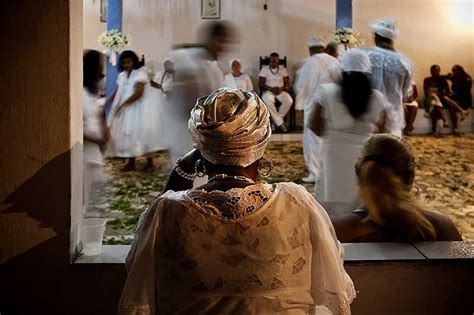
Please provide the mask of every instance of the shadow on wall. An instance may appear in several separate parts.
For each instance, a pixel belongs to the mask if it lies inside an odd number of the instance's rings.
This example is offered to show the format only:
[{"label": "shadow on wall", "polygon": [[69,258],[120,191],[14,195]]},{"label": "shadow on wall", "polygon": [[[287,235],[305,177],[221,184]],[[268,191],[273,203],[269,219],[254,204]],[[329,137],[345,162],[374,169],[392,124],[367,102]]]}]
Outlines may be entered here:
[{"label": "shadow on wall", "polygon": [[71,153],[75,148],[63,153],[48,162],[37,172],[20,186],[3,201],[0,216],[0,314],[109,314],[115,311],[125,278],[125,271],[92,269],[78,269],[71,265],[69,259],[71,191]]}]

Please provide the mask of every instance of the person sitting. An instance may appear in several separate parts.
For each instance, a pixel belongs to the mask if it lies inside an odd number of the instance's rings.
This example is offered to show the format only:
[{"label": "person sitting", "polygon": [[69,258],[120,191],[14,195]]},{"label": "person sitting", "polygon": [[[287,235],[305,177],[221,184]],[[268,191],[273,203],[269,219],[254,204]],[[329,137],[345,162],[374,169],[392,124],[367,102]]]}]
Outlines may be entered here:
[{"label": "person sitting", "polygon": [[229,64],[230,68],[231,68],[231,72],[225,75],[224,80],[225,86],[232,89],[241,89],[245,91],[253,91],[253,85],[249,75],[241,72],[241,61],[238,59],[232,59]]},{"label": "person sitting", "polygon": [[[263,66],[259,74],[259,86],[262,92],[262,99],[267,106],[270,113],[271,118],[273,122],[272,129],[278,130],[283,132],[287,132],[288,128],[285,123],[284,119],[292,105],[293,101],[288,91],[290,85],[290,81],[288,71],[284,66],[279,64],[279,57],[278,53],[274,52],[270,54],[268,66]],[[275,103],[275,99],[282,103],[276,110]]]},{"label": "person sitting", "polygon": [[370,79],[371,67],[370,59],[364,51],[354,49],[347,52],[340,57],[343,72],[341,83],[323,84],[316,89],[314,100],[315,107],[308,120],[309,127],[318,136],[322,137],[323,143],[321,152],[322,166],[319,179],[315,186],[316,198],[324,206],[331,216],[338,216],[349,212],[360,203],[356,177],[353,171],[353,166],[356,161],[364,142],[371,134],[384,131],[386,114],[388,106],[387,101],[380,91],[373,89]]},{"label": "person sitting", "polygon": [[406,125],[404,129],[404,134],[410,137],[414,128],[413,124],[416,118],[418,108],[418,104],[417,100],[418,94],[416,83],[412,79],[412,82],[408,90],[404,100],[404,107],[405,113]]},{"label": "person sitting", "polygon": [[371,136],[364,145],[355,168],[360,187],[363,202],[360,208],[345,216],[332,219],[338,238],[341,242],[407,242],[430,241],[462,241],[460,234],[451,220],[445,215],[437,212],[427,211],[417,202],[411,192],[415,176],[415,161],[409,145],[401,139],[395,136],[387,134],[379,134]]},{"label": "person sitting", "polygon": [[[432,128],[434,136],[438,134],[437,129],[437,122],[439,119],[443,120],[443,127],[449,128],[449,125],[443,113],[442,107],[449,110],[452,122],[453,134],[458,135],[458,123],[457,112],[461,113],[461,121],[467,116],[468,112],[464,110],[454,101],[449,97],[450,91],[447,80],[440,74],[441,70],[439,65],[432,65],[430,68],[431,76],[424,79],[423,87],[425,96],[426,98],[424,104],[426,105],[425,108],[428,112],[432,120],[433,125]],[[443,107],[439,106],[439,101]],[[438,103],[437,99],[439,99]]]},{"label": "person sitting", "polygon": [[472,79],[470,75],[466,73],[463,67],[459,65],[455,65],[452,69],[452,73],[447,76],[447,79],[451,81],[452,85],[451,87],[452,91],[451,98],[461,106],[465,111],[472,107],[472,96],[471,92],[472,84]]},{"label": "person sitting", "polygon": [[[350,314],[350,304],[355,296],[353,284],[343,267],[343,249],[336,237],[330,221],[324,210],[304,187],[293,183],[257,183],[258,174],[267,175],[271,169],[270,164],[263,157],[271,132],[268,109],[256,93],[222,88],[198,100],[191,113],[189,128],[196,148],[177,161],[166,186],[165,191],[140,218],[136,235],[126,261],[128,275],[119,305],[119,314],[346,314]],[[202,186],[192,189],[194,177],[207,173],[209,181]]]}]

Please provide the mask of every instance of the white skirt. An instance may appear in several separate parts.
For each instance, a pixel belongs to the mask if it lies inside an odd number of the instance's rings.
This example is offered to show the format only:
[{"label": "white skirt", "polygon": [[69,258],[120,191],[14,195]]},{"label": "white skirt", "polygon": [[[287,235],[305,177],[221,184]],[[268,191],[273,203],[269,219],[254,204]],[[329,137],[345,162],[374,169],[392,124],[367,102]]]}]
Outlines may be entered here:
[{"label": "white skirt", "polygon": [[111,157],[120,157],[127,158],[143,156],[158,151],[166,149],[163,137],[163,113],[164,99],[155,88],[146,87],[143,96],[130,106],[124,108],[117,114],[115,109],[110,112],[111,117],[109,125],[111,138],[107,146],[106,156]]},{"label": "white skirt", "polygon": [[[350,209],[355,204],[360,203],[359,190],[355,172],[355,164],[365,141],[370,135],[364,135],[339,132],[330,132],[324,139],[322,154],[322,162],[321,175],[316,185],[316,194],[317,200],[329,206],[333,203],[336,212],[349,212],[355,209]],[[331,213],[334,215],[339,215],[343,213]]]}]

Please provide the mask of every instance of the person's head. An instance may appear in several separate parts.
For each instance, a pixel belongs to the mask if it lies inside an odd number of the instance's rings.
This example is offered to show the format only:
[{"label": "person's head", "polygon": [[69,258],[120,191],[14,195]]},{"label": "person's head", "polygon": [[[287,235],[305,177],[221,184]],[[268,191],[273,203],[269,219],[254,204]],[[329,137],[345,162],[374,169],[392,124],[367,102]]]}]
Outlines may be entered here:
[{"label": "person's head", "polygon": [[436,234],[432,224],[426,217],[422,209],[415,201],[411,193],[415,175],[415,161],[410,146],[403,140],[393,135],[387,134],[377,134],[370,137],[365,143],[355,166],[355,170],[359,183],[362,199],[368,211],[368,219],[389,232],[398,236],[402,240],[436,240]]},{"label": "person's head", "polygon": [[220,53],[230,50],[231,46],[237,37],[236,32],[234,25],[227,21],[216,21],[208,24],[205,31],[205,43],[206,48],[213,56],[217,57]]},{"label": "person's head", "polygon": [[138,57],[136,53],[130,50],[124,50],[120,55],[119,59],[119,63],[120,71],[125,71],[129,72],[135,69],[141,68],[140,67],[140,62]]},{"label": "person's head", "polygon": [[104,64],[104,59],[103,54],[98,51],[94,50],[85,50],[83,56],[83,87],[88,88],[89,92],[94,94],[98,94],[99,90],[99,82],[104,76],[103,72]]},{"label": "person's head", "polygon": [[234,74],[240,74],[241,72],[241,61],[238,59],[232,59],[229,64],[232,72]]},{"label": "person's head", "polygon": [[279,53],[274,52],[270,54],[269,59],[269,67],[272,68],[278,68],[280,63]]},{"label": "person's head", "polygon": [[324,40],[318,37],[313,37],[308,40],[308,44],[309,54],[312,55],[325,52],[325,45]]},{"label": "person's head", "polygon": [[343,71],[341,85],[341,92],[343,101],[352,117],[357,118],[364,114],[368,110],[370,103],[370,98],[372,94],[371,75],[371,62],[369,57],[364,51],[356,49],[348,51],[341,56],[340,60]]},{"label": "person's head", "polygon": [[439,65],[432,65],[430,68],[430,72],[432,77],[439,77],[440,75],[441,70]]},{"label": "person's head", "polygon": [[396,25],[396,21],[393,19],[381,19],[383,20],[378,20],[372,23],[371,27],[375,37],[375,42],[377,46],[388,47],[393,47],[394,40],[398,37],[399,31]]},{"label": "person's head", "polygon": [[330,55],[334,57],[334,58],[338,58],[339,53],[338,50],[338,43],[332,41],[327,44],[325,52]]},{"label": "person's head", "polygon": [[467,74],[464,69],[461,65],[454,65],[452,68],[452,73],[455,78],[457,77],[462,78],[467,76]]},{"label": "person's head", "polygon": [[164,70],[167,72],[173,72],[174,70],[174,62],[170,59],[165,59],[163,63]]},{"label": "person's head", "polygon": [[252,175],[256,177],[257,164],[263,155],[271,134],[269,113],[266,106],[256,93],[224,88],[220,88],[209,95],[199,98],[191,112],[191,116],[188,125],[194,143],[194,147],[199,150],[211,170],[222,167],[235,174],[239,169],[251,169]]}]

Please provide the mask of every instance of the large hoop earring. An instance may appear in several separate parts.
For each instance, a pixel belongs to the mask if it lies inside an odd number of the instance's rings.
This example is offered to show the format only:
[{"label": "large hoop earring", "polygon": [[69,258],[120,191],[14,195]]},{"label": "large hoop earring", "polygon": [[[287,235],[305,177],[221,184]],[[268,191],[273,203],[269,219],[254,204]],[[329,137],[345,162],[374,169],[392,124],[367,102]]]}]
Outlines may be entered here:
[{"label": "large hoop earring", "polygon": [[[195,164],[195,173],[197,177],[202,177],[206,176],[207,172],[207,171],[203,162],[201,159],[198,159]],[[200,164],[202,167],[202,171],[199,170]]]},{"label": "large hoop earring", "polygon": [[262,157],[263,158],[260,158],[257,168],[257,171],[261,176],[266,177],[270,176],[273,168],[273,164],[271,160],[267,159]]},{"label": "large hoop earring", "polygon": [[420,191],[419,187],[414,185],[413,187],[416,189],[416,192],[414,192],[414,197],[417,198],[419,196],[420,192]]}]

